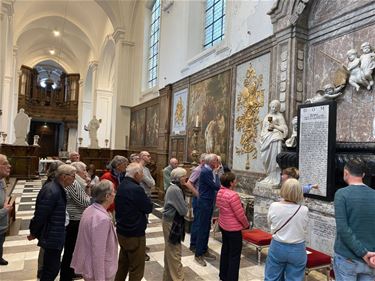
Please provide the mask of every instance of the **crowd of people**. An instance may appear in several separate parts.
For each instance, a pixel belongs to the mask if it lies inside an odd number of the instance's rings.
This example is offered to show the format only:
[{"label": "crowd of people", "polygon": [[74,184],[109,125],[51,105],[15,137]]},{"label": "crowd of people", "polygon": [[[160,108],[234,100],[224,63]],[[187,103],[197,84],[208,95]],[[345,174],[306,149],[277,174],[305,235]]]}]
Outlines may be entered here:
[{"label": "crowd of people", "polygon": [[[148,215],[154,210],[150,195],[155,184],[147,165],[152,160],[149,152],[143,151],[128,158],[117,155],[110,162],[107,170],[99,179],[95,174],[95,167],[86,165],[80,161],[78,153],[71,153],[69,165],[57,160],[50,165],[47,178],[36,199],[34,215],[30,222],[28,240],[38,239],[40,249],[38,261],[38,277],[42,281],[55,280],[60,271],[60,280],[74,280],[77,276],[87,280],[105,281],[142,280],[147,259],[148,261],[145,232],[148,222]],[[214,208],[219,209],[218,223],[222,236],[222,244],[220,258],[219,279],[223,281],[238,280],[242,247],[242,231],[250,226],[236,188],[236,175],[223,165],[219,156],[211,153],[200,155],[200,165],[194,168],[190,174],[183,168],[178,166],[178,159],[172,158],[168,166],[163,170],[165,195],[162,216],[162,227],[165,244],[163,281],[185,280],[181,257],[185,231],[185,218],[189,210],[185,196],[188,191],[193,197],[192,205],[194,218],[191,228],[190,250],[195,254],[194,259],[201,267],[219,257],[209,247],[209,236]],[[348,186],[337,190],[334,201],[337,233],[334,248],[333,268],[337,281],[375,281],[375,191],[363,183],[365,164],[355,158],[346,163],[343,177]],[[281,172],[280,201],[271,204],[267,215],[272,235],[272,239],[265,266],[265,281],[300,281],[304,279],[307,256],[305,244],[309,210],[304,203],[304,193],[320,187],[312,184],[302,187],[298,181],[299,175],[297,168],[288,168]],[[6,156],[0,154],[0,265],[9,264],[2,256],[2,251],[8,219],[12,206],[8,204],[2,178],[9,176],[11,167]]]}]

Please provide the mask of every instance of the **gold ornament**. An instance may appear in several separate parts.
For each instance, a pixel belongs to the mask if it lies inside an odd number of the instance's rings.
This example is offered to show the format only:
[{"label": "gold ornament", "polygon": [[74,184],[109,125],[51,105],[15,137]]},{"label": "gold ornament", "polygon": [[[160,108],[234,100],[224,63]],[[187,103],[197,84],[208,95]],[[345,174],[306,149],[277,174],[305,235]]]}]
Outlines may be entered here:
[{"label": "gold ornament", "polygon": [[175,113],[174,112],[175,118],[175,125],[179,126],[183,125],[184,114],[185,110],[184,109],[182,97],[179,97],[179,99],[177,103]]},{"label": "gold ornament", "polygon": [[259,117],[259,111],[264,105],[264,91],[262,88],[263,76],[261,75],[257,76],[254,67],[250,64],[246,74],[246,77],[243,83],[244,86],[237,98],[236,112],[241,114],[236,118],[235,123],[236,130],[241,133],[240,144],[239,148],[236,145],[236,152],[238,155],[247,154],[246,169],[250,169],[250,154],[252,159],[256,159],[257,153],[256,143],[257,137],[257,127],[260,122]]}]

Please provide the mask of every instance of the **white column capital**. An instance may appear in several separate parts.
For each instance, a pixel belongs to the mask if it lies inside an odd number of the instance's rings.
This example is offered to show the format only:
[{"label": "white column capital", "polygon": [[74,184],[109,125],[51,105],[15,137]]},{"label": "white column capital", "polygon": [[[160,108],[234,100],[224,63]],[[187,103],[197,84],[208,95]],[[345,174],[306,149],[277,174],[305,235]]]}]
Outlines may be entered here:
[{"label": "white column capital", "polygon": [[125,30],[121,28],[115,28],[117,29],[113,32],[112,36],[116,44],[117,43],[121,41],[124,41],[125,39]]},{"label": "white column capital", "polygon": [[99,62],[100,61],[94,60],[93,60],[89,62],[89,67],[93,69],[94,70],[96,70],[98,66]]},{"label": "white column capital", "polygon": [[[13,16],[14,12],[14,8],[13,1],[11,0],[2,0],[1,7],[1,13],[2,15],[6,15],[10,17]],[[1,17],[0,19],[2,19]]]}]

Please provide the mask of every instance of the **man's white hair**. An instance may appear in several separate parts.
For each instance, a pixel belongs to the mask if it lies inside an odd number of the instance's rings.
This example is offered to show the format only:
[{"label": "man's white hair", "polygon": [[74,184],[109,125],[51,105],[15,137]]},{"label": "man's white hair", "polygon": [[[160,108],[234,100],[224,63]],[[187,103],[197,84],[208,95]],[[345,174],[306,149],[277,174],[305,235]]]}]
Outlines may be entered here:
[{"label": "man's white hair", "polygon": [[76,168],[71,165],[67,164],[64,164],[62,165],[57,168],[56,177],[58,177],[64,174],[71,174],[76,172]]},{"label": "man's white hair", "polygon": [[208,154],[205,156],[205,162],[206,164],[210,164],[211,163],[217,159],[217,155],[212,153]]},{"label": "man's white hair", "polygon": [[86,166],[87,168],[86,164],[80,161],[79,162],[75,162],[71,163],[71,166],[75,167],[77,171],[77,172],[81,172],[86,171]]},{"label": "man's white hair", "polygon": [[137,163],[131,163],[127,166],[126,171],[126,175],[132,178],[134,178],[134,177],[136,173],[142,173],[143,171],[143,166],[141,164]]}]

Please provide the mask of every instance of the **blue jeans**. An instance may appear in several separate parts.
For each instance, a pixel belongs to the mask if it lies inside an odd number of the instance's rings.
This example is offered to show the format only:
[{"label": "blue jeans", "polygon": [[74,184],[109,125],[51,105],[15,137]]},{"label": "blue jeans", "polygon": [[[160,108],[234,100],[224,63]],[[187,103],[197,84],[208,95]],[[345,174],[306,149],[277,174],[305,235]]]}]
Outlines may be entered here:
[{"label": "blue jeans", "polygon": [[265,271],[265,281],[277,281],[281,280],[294,281],[299,281],[304,280],[307,257],[306,250],[304,242],[295,244],[290,244],[279,242],[273,239],[272,239],[267,258],[266,262]]},{"label": "blue jeans", "polygon": [[193,197],[192,201],[193,215],[194,217],[193,222],[191,226],[191,231],[190,246],[191,248],[195,248],[196,246],[197,234],[198,230],[199,212],[198,199],[197,197]]},{"label": "blue jeans", "polygon": [[375,269],[370,268],[365,262],[360,261],[346,258],[342,256],[335,253],[334,258],[333,267],[335,275],[336,281],[375,281]]},{"label": "blue jeans", "polygon": [[209,234],[211,226],[211,222],[213,210],[213,206],[214,202],[213,200],[203,198],[199,198],[198,202],[199,208],[199,215],[197,235],[196,248],[195,256],[201,256],[207,251],[208,247]]}]

